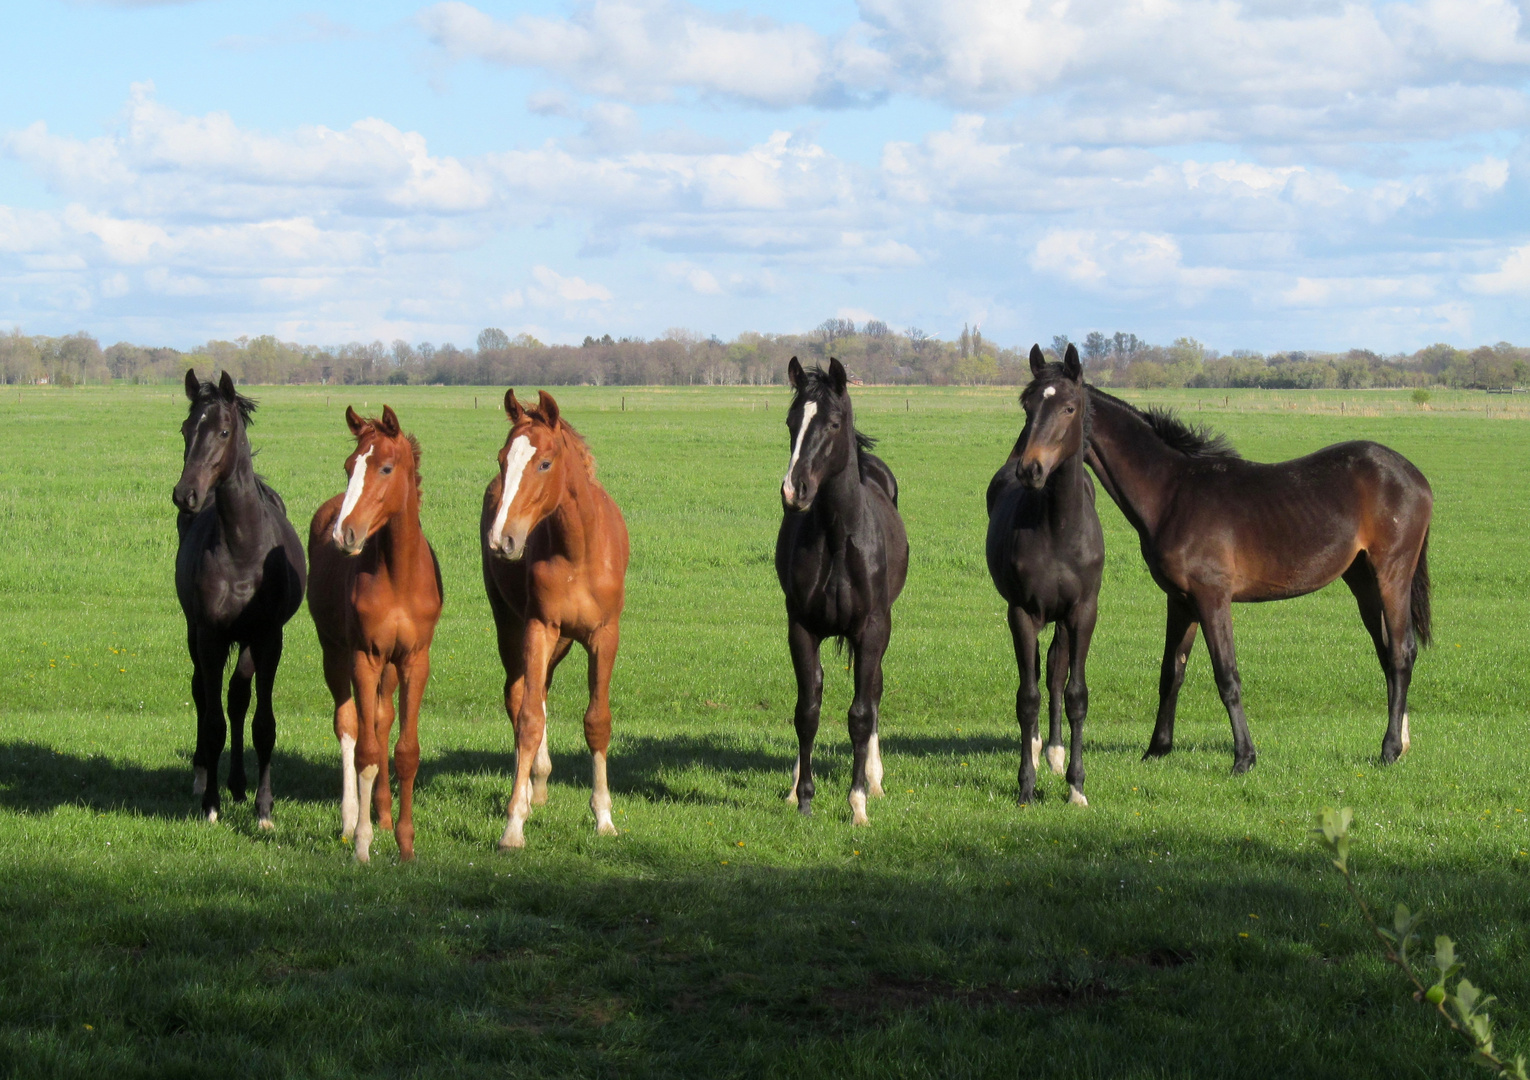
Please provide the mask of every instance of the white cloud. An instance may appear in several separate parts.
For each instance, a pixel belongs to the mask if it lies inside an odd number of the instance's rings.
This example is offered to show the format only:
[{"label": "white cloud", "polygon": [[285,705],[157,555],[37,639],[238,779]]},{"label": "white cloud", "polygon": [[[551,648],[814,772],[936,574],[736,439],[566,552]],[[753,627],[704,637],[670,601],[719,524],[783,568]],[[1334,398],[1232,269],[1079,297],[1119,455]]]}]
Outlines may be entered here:
[{"label": "white cloud", "polygon": [[1051,230],[1037,241],[1031,253],[1031,268],[1039,274],[1058,275],[1085,288],[1106,293],[1129,294],[1174,294],[1185,300],[1198,299],[1205,290],[1236,285],[1238,274],[1222,267],[1184,267],[1179,243],[1172,236],[1143,232],[1078,230]]},{"label": "white cloud", "polygon": [[606,302],[613,299],[612,291],[601,285],[587,282],[582,278],[575,276],[564,276],[543,265],[536,265],[531,272],[539,287],[528,290],[528,295],[537,303],[550,304],[556,301],[571,302]]},{"label": "white cloud", "polygon": [[[522,15],[507,23],[468,4],[453,0],[424,9],[417,18],[431,40],[453,58],[474,57],[500,66],[535,68],[553,73],[581,90],[637,103],[670,100],[681,90],[773,107],[834,100],[845,92],[833,77],[832,48],[821,36],[801,25],[784,25],[768,19],[718,15],[676,0],[596,0],[581,5],[570,19]],[[854,63],[859,54],[853,50],[845,57]]]},{"label": "white cloud", "polygon": [[1530,244],[1514,248],[1504,255],[1496,271],[1471,275],[1466,279],[1468,287],[1475,292],[1492,295],[1530,296]]}]

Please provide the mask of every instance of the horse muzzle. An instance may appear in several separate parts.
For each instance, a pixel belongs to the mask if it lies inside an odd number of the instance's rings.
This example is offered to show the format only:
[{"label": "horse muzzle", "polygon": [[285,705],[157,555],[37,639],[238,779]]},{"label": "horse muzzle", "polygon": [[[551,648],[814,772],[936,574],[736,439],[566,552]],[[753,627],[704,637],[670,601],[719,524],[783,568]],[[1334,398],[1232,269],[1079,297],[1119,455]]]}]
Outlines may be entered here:
[{"label": "horse muzzle", "polygon": [[178,509],[185,512],[195,513],[206,504],[205,494],[193,483],[182,481],[173,488],[172,495],[172,500]]},{"label": "horse muzzle", "polygon": [[497,543],[490,536],[488,546],[490,551],[496,558],[509,562],[518,562],[523,559],[526,549],[525,537],[506,532],[502,534]]},{"label": "horse muzzle", "polygon": [[800,486],[794,486],[789,478],[783,482],[781,491],[783,510],[788,513],[801,513],[810,509],[816,495],[816,490],[805,484]]},{"label": "horse muzzle", "polygon": [[1051,471],[1039,458],[1028,461],[1023,460],[1017,468],[1017,474],[1024,485],[1031,490],[1039,490],[1044,487]]}]

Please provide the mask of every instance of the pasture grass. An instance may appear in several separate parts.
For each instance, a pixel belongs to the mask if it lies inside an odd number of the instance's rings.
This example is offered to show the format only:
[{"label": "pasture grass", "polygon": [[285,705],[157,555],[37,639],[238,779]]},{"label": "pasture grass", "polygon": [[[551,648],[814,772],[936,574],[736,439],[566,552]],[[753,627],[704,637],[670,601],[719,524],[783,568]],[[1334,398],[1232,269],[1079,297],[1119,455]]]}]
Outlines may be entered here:
[{"label": "pasture grass", "polygon": [[864,388],[855,392],[858,421],[899,476],[913,559],[887,662],[882,731],[888,790],[863,831],[847,824],[849,678],[829,649],[816,816],[805,821],[782,802],[791,758],[793,684],[772,560],[786,442],[782,389],[560,389],[563,412],[587,437],[633,534],[627,610],[613,690],[611,776],[619,838],[593,836],[579,654],[561,671],[551,699],[552,799],[531,818],[523,853],[496,853],[514,763],[474,531],[505,428],[498,388],[255,388],[257,466],[283,495],[301,535],[315,506],[344,486],[345,404],[375,414],[387,400],[424,445],[425,529],[440,554],[447,597],[424,708],[415,865],[398,866],[390,833],[378,836],[373,865],[357,868],[338,836],[338,757],[307,608],[290,623],[277,687],[276,832],[260,834],[246,802],[207,827],[190,792],[194,724],[184,630],[172,583],[183,396],[173,387],[0,393],[0,1073],[32,1077],[521,1076],[1469,1076],[1462,1053],[1383,964],[1306,831],[1322,805],[1355,807],[1358,874],[1372,900],[1428,908],[1427,933],[1451,933],[1473,980],[1499,995],[1500,1045],[1530,1051],[1530,759],[1525,734],[1530,426],[1497,397],[1436,394],[1427,411],[1391,393],[1151,392],[1228,433],[1249,458],[1281,460],[1348,437],[1385,441],[1420,465],[1437,495],[1431,550],[1437,646],[1420,657],[1411,700],[1413,751],[1396,767],[1378,766],[1385,693],[1370,644],[1342,584],[1292,602],[1236,608],[1239,660],[1259,766],[1232,778],[1230,734],[1201,645],[1190,661],[1173,756],[1142,763],[1156,700],[1164,605],[1121,515],[1100,495],[1109,558],[1089,671],[1088,810],[1066,805],[1063,778],[1043,775],[1044,802],[1016,808],[1015,670],[1001,605],[985,571],[983,492],[1020,428],[1013,389]]}]

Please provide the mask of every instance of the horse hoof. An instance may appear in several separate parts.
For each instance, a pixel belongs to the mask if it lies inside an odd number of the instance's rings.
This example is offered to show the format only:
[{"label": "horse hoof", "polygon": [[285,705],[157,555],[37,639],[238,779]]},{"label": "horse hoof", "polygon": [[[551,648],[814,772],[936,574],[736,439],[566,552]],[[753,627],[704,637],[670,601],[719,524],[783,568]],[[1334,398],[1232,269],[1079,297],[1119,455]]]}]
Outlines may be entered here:
[{"label": "horse hoof", "polygon": [[1245,759],[1239,759],[1235,761],[1232,771],[1233,775],[1241,775],[1247,772],[1254,766],[1256,759],[1253,755]]},{"label": "horse hoof", "polygon": [[274,821],[268,816],[259,819],[257,823],[259,829],[266,832],[272,832],[275,828]]},{"label": "horse hoof", "polygon": [[1167,756],[1172,750],[1172,745],[1164,746],[1150,745],[1145,751],[1141,760],[1146,761]]},{"label": "horse hoof", "polygon": [[613,837],[618,835],[618,831],[612,822],[603,822],[598,825],[596,830],[597,835],[604,836]]},{"label": "horse hoof", "polygon": [[219,819],[219,811],[215,808],[210,808],[205,811],[205,819],[210,824],[216,824]]},{"label": "horse hoof", "polygon": [[1055,774],[1060,775],[1065,771],[1066,759],[1066,753],[1063,747],[1059,746],[1047,747],[1046,756],[1050,769]]},{"label": "horse hoof", "polygon": [[799,815],[804,818],[810,818],[812,815],[812,808],[811,801],[801,801],[798,806]]},{"label": "horse hoof", "polygon": [[246,801],[247,795],[246,789],[239,787],[237,788],[231,785],[229,789],[229,794],[233,801],[240,803]]},{"label": "horse hoof", "polygon": [[508,829],[498,843],[498,848],[502,853],[521,849],[525,847],[525,837],[519,828],[514,830]]},{"label": "horse hoof", "polygon": [[1088,801],[1080,788],[1070,786],[1070,790],[1068,802],[1073,805],[1084,807],[1089,806]]},{"label": "horse hoof", "polygon": [[546,804],[548,800],[548,788],[544,785],[539,787],[534,784],[532,790],[530,797],[530,803],[534,806],[541,806]]},{"label": "horse hoof", "polygon": [[874,798],[880,798],[885,797],[885,792],[881,784],[876,784],[869,787],[869,795]]}]

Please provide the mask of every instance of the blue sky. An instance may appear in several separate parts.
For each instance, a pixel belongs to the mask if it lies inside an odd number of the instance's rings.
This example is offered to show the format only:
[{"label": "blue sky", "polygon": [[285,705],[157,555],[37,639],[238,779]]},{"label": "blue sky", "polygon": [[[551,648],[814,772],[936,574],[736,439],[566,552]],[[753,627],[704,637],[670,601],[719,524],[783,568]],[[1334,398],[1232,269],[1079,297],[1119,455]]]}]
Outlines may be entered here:
[{"label": "blue sky", "polygon": [[1530,44],[1513,0],[1249,0],[876,0],[748,4],[651,0],[327,4],[62,0],[15,5],[6,13],[7,63],[0,71],[0,326],[176,346],[261,332],[310,343],[400,338],[469,344],[484,325],[564,343],[595,335],[807,330],[828,316],[880,319],[950,338],[969,322],[1005,344],[1123,329],[1160,343],[1188,333],[1217,348],[1411,350],[1434,341],[1530,343],[1530,216],[1527,211]]}]

